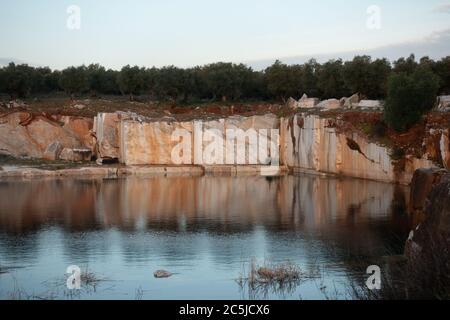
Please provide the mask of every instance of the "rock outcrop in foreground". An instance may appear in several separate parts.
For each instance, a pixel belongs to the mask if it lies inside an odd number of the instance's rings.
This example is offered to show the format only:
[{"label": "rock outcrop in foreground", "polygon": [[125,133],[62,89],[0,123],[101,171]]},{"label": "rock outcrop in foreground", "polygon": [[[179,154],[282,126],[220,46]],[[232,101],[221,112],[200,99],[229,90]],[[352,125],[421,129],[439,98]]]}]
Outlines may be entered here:
[{"label": "rock outcrop in foreground", "polygon": [[410,287],[414,286],[421,295],[426,298],[450,299],[450,172],[443,170],[428,170],[422,169],[415,173],[412,185],[411,199],[413,200],[413,209],[422,212],[422,221],[418,225],[410,234],[405,247],[405,254],[407,258],[406,273],[408,278],[407,283]]},{"label": "rock outcrop in foreground", "polygon": [[405,252],[408,258],[413,260],[425,254],[429,254],[429,251],[439,249],[432,246],[442,244],[450,251],[450,171],[435,169],[420,169],[415,172],[411,185],[410,204],[411,211],[416,214],[421,214],[418,226],[411,233],[406,245]]}]

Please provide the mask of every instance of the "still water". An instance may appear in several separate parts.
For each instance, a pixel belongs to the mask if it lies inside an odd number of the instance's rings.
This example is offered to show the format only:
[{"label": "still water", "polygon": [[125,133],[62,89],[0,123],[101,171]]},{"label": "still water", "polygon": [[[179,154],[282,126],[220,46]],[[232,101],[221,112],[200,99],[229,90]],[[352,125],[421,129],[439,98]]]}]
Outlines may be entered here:
[{"label": "still water", "polygon": [[[332,298],[349,299],[348,289],[353,280],[363,278],[366,266],[360,262],[364,259],[382,260],[385,256],[400,254],[409,230],[409,222],[405,210],[408,189],[388,184],[352,179],[339,179],[302,175],[271,178],[262,177],[163,177],[112,179],[16,180],[0,181],[0,299],[261,299],[323,299]],[[291,262],[306,272],[314,270],[315,276],[285,290],[267,289],[256,293],[235,281],[245,275],[251,261],[259,265]],[[75,265],[92,274],[98,282],[84,283],[79,291],[66,288],[66,268]],[[163,269],[175,274],[166,280],[153,278],[153,271]]]}]

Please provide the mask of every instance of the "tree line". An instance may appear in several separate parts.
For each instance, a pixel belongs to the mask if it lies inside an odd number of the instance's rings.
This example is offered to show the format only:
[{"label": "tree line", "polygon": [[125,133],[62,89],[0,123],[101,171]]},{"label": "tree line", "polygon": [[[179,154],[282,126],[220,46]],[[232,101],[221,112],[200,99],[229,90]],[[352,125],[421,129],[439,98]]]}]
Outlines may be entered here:
[{"label": "tree line", "polygon": [[389,79],[395,75],[412,75],[418,70],[427,70],[436,80],[439,94],[450,94],[450,55],[437,61],[424,57],[418,61],[412,55],[392,62],[386,59],[373,59],[369,56],[355,56],[352,61],[331,60],[322,64],[313,59],[303,64],[288,65],[278,61],[262,71],[256,71],[246,65],[220,62],[186,69],[170,66],[159,68],[145,68],[127,65],[119,71],[105,68],[97,63],[87,66],[69,67],[60,71],[44,67],[34,67],[23,64],[17,65],[12,63],[0,69],[0,92],[8,95],[12,98],[21,98],[39,94],[49,94],[63,91],[73,98],[77,95],[127,95],[132,101],[136,95],[148,95],[155,99],[185,102],[197,99],[220,100],[275,100],[284,101],[290,97],[299,98],[305,93],[309,96],[325,99],[342,97],[358,93],[372,99],[386,99]]}]

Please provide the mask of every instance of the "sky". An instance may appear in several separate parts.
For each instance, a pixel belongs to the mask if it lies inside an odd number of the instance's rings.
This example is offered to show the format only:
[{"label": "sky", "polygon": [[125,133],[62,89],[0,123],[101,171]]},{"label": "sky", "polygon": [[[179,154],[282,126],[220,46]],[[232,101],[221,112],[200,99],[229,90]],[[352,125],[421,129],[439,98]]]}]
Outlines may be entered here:
[{"label": "sky", "polygon": [[[187,67],[221,61],[243,63],[261,69],[279,59],[287,63],[301,63],[314,56],[320,61],[339,57],[349,59],[356,54],[366,54],[393,59],[415,53],[418,57],[426,55],[436,59],[450,54],[450,0],[281,0],[124,0],[0,0],[0,64],[14,61],[59,69],[74,65],[97,63],[109,68],[118,69],[127,64],[149,67],[171,65]],[[74,5],[79,11],[70,10]]]}]

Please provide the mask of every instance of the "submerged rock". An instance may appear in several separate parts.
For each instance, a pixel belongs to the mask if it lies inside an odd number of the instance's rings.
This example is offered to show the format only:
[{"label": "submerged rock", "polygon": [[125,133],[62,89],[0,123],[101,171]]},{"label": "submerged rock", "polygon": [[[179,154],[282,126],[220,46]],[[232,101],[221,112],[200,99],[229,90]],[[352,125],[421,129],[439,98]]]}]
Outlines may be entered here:
[{"label": "submerged rock", "polygon": [[158,270],[154,272],[154,277],[157,278],[168,278],[172,276],[174,274],[165,270]]}]

